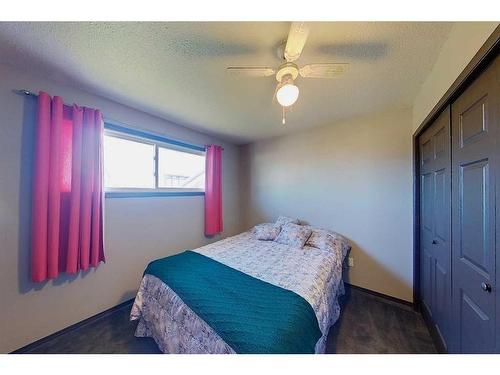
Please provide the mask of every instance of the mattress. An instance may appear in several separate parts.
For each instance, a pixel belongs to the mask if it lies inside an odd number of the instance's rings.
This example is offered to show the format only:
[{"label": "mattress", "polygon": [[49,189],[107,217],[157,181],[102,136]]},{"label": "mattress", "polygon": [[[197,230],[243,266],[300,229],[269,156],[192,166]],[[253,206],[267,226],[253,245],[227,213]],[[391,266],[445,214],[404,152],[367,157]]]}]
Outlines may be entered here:
[{"label": "mattress", "polygon": [[[322,336],[316,344],[315,353],[325,352],[328,331],[338,318],[340,313],[338,298],[344,291],[342,279],[343,254],[340,248],[333,251],[326,251],[307,246],[299,249],[271,241],[262,241],[255,239],[249,231],[194,250],[196,252],[260,280],[291,291],[305,299],[314,310]],[[135,335],[139,337],[152,337],[164,353],[235,353],[234,349],[228,344],[205,322],[187,306],[171,288],[155,276],[145,274],[142,280],[131,311],[131,320],[139,320]]]}]

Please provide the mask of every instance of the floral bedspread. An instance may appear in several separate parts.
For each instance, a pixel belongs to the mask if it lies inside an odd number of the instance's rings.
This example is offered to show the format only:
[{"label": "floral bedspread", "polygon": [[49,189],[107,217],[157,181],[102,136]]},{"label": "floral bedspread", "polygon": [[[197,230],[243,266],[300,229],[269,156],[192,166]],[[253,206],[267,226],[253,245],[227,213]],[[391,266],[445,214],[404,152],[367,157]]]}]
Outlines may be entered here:
[{"label": "floral bedspread", "polygon": [[[342,248],[330,252],[307,246],[299,249],[271,241],[259,241],[249,232],[245,232],[194,250],[221,263],[264,281],[297,293],[310,303],[317,317],[322,336],[316,345],[316,353],[324,353],[329,329],[339,317],[340,311],[338,297],[344,293],[342,278]],[[135,336],[144,337],[153,337],[162,351],[166,353],[234,353],[233,349],[222,340],[213,329],[200,318],[165,284],[154,276],[146,274],[143,278],[131,312],[131,320],[140,319]]]}]

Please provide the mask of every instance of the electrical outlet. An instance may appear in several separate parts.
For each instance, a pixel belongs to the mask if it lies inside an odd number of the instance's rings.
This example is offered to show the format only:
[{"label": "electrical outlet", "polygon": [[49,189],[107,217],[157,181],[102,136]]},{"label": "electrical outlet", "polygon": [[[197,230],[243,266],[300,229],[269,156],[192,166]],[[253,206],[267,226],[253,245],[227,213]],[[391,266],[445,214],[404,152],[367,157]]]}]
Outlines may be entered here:
[{"label": "electrical outlet", "polygon": [[354,267],[354,258],[352,257],[348,257],[348,266],[350,267]]}]

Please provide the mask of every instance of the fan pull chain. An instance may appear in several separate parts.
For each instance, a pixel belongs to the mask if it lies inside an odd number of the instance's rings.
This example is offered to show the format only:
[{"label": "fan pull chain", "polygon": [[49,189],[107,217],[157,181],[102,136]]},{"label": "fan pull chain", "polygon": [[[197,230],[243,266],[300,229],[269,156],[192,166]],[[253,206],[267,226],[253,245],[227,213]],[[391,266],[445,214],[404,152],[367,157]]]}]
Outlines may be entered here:
[{"label": "fan pull chain", "polygon": [[286,124],[285,115],[285,108],[286,107],[282,106],[282,124],[284,125]]}]

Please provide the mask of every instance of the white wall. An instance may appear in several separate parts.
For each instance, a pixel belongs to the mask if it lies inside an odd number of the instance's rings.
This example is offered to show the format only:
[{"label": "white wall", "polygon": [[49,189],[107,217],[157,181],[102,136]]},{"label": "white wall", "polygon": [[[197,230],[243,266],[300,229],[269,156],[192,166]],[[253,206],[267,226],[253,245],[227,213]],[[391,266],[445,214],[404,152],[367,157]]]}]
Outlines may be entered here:
[{"label": "white wall", "polygon": [[351,242],[355,266],[349,269],[348,281],[353,284],[406,300],[411,301],[413,280],[412,217],[411,118],[411,111],[408,109],[374,115],[334,124],[304,132],[259,142],[245,146],[241,158],[241,170],[247,172],[242,183],[246,188],[243,195],[242,210],[247,212],[245,222],[246,228],[260,222],[274,221],[279,215],[293,216],[315,225],[334,230],[346,236]]},{"label": "white wall", "polygon": [[30,211],[31,163],[36,102],[33,98],[23,97],[13,93],[11,89],[22,88],[34,91],[44,90],[53,95],[60,95],[67,102],[101,109],[106,117],[131,125],[197,144],[218,143],[224,147],[223,160],[223,191],[225,236],[234,234],[240,231],[238,172],[239,149],[235,146],[194,131],[173,124],[122,105],[0,64],[0,309],[0,352],[9,352],[109,308],[134,296],[139,284],[144,268],[149,261],[183,250],[197,247],[208,242],[203,233],[203,197],[164,197],[124,199],[105,199],[105,249],[107,261],[95,270],[73,277],[64,276],[54,281],[35,285],[29,281]]},{"label": "white wall", "polygon": [[441,50],[431,72],[423,83],[421,88],[414,101],[413,110],[413,133],[429,113],[450,87],[499,24],[498,22],[456,22]]}]

